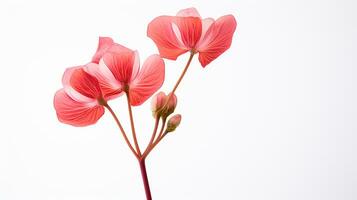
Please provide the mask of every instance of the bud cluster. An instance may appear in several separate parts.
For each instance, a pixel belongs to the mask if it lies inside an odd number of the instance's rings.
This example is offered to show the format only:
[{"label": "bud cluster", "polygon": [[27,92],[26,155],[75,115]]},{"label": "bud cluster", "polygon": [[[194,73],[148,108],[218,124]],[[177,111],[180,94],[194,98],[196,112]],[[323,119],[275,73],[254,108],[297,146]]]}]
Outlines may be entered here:
[{"label": "bud cluster", "polygon": [[[163,92],[159,92],[153,97],[152,102],[152,108],[153,116],[156,118],[161,118],[162,116],[162,119],[166,120],[168,116],[172,114],[175,110],[177,103],[177,98],[175,94],[171,94],[171,93],[167,95]],[[165,132],[167,133],[172,132],[177,128],[181,121],[181,116],[180,114],[176,114],[169,119],[167,123],[166,131]]]},{"label": "bud cluster", "polygon": [[156,117],[161,117],[166,118],[171,114],[173,113],[176,107],[177,103],[177,98],[175,94],[170,95],[172,94],[167,95],[163,92],[160,92],[154,96],[152,100],[152,109],[153,115],[156,119]]}]

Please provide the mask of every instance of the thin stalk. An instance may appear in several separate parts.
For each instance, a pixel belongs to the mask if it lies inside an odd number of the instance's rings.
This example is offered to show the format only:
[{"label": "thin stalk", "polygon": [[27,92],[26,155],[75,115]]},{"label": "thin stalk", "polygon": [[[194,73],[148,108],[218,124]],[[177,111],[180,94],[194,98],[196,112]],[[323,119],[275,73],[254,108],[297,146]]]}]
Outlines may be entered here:
[{"label": "thin stalk", "polygon": [[192,50],[189,58],[183,71],[180,76],[171,92],[171,94],[174,94],[175,92],[182,80],[187,71],[187,70],[189,67],[192,60],[192,57],[193,59],[195,53]]},{"label": "thin stalk", "polygon": [[163,134],[160,134],[160,138],[159,136],[157,139],[152,145],[147,154],[149,154],[161,140],[166,136],[168,132],[165,131]]},{"label": "thin stalk", "polygon": [[154,142],[149,146],[148,147],[145,151],[142,156],[142,157],[144,160],[147,156],[157,144],[158,143],[160,142],[162,138],[165,134],[163,135],[165,124],[166,126],[166,119],[167,118],[163,119],[161,128],[157,137],[155,141],[156,142]]},{"label": "thin stalk", "polygon": [[106,103],[104,106],[107,108],[113,117],[121,132],[125,140],[125,141],[132,152],[135,156],[135,157],[139,159],[139,156],[132,146],[120,122],[118,118],[110,106]]},{"label": "thin stalk", "polygon": [[137,151],[139,156],[141,156],[140,147],[139,147],[136,135],[135,127],[134,122],[132,111],[131,105],[130,102],[129,94],[130,93],[126,92],[127,101],[129,113],[130,118],[130,122],[132,131],[132,134],[136,150]]},{"label": "thin stalk", "polygon": [[147,150],[152,144],[155,138],[157,131],[160,118],[161,117],[156,117],[155,122],[154,128],[151,139],[150,140],[150,141],[147,146],[143,154],[144,155]]},{"label": "thin stalk", "polygon": [[186,73],[188,69],[195,54],[195,51],[191,51],[190,55],[185,67],[176,83],[173,88],[171,92],[170,92],[165,104],[166,105],[167,105],[171,98],[174,94],[182,80]]},{"label": "thin stalk", "polygon": [[164,131],[165,126],[167,121],[167,118],[163,118],[162,120],[162,124],[158,137],[157,137],[155,142],[154,143],[161,137]]}]

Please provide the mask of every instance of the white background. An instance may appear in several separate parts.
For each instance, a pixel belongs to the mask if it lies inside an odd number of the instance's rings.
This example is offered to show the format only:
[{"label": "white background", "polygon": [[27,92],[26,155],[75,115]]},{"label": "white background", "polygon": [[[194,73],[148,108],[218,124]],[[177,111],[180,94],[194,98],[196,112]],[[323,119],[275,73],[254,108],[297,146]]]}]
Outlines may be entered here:
[{"label": "white background", "polygon": [[[179,100],[177,111],[183,115],[182,125],[156,148],[146,161],[154,200],[173,200],[205,199],[239,200],[357,200],[357,54],[357,6],[355,0],[291,0],[171,1],[53,1],[1,0],[0,5],[0,93],[0,200],[78,200],[145,199],[138,164],[126,146],[108,112],[96,125],[83,128],[76,128],[58,122],[52,103],[55,91],[61,87],[61,77],[66,67],[87,63],[96,49],[98,36],[111,36],[118,42],[140,52],[141,60],[158,51],[152,41],[146,37],[147,24],[155,17],[164,14],[173,15],[180,9],[195,6],[203,17],[217,17],[227,14],[234,14],[239,24],[231,48],[203,70],[200,66],[196,57],[177,93]],[[145,146],[153,125],[149,102],[142,107],[134,109],[141,145]],[[187,60],[187,53],[177,61],[166,61],[166,80],[163,90],[169,92]],[[111,103],[129,130],[124,98],[120,98]]]}]

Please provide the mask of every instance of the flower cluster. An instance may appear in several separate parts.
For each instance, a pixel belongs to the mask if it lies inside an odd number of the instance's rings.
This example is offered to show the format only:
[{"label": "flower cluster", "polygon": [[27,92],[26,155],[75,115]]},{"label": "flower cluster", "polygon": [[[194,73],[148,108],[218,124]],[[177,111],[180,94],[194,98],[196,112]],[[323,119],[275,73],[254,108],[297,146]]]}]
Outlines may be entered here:
[{"label": "flower cluster", "polygon": [[86,126],[94,123],[104,114],[104,110],[103,106],[107,106],[107,101],[115,98],[125,93],[127,94],[131,105],[136,106],[140,105],[144,102],[158,90],[163,83],[164,79],[165,68],[163,59],[158,55],[152,55],[146,59],[141,69],[140,68],[138,52],[127,48],[118,44],[114,43],[112,39],[107,37],[100,37],[97,51],[93,57],[92,61],[82,66],[71,67],[66,70],[62,79],[63,89],[58,90],[54,99],[54,105],[57,112],[58,119],[62,122],[76,126]]},{"label": "flower cluster", "polygon": [[236,28],[236,22],[233,15],[226,15],[221,17],[216,20],[209,18],[202,19],[198,12],[195,8],[190,8],[179,11],[176,16],[160,16],[151,21],[148,27],[148,35],[156,44],[162,57],[168,59],[175,60],[180,55],[189,51],[193,53],[199,53],[199,60],[203,68],[228,49],[231,45],[233,34]]},{"label": "flower cluster", "polygon": [[[148,57],[140,68],[139,53],[136,51],[116,43],[110,37],[100,37],[98,47],[91,60],[86,64],[65,69],[62,79],[63,88],[57,91],[54,98],[54,105],[59,121],[75,126],[86,126],[96,123],[104,113],[106,109],[110,112],[118,126],[128,146],[138,160],[140,164],[147,199],[151,199],[151,195],[145,168],[145,159],[154,147],[169,133],[175,131],[181,121],[181,114],[176,114],[169,118],[174,113],[177,103],[175,92],[183,78],[194,56],[198,53],[198,60],[204,68],[229,48],[232,42],[232,38],[236,28],[236,22],[234,16],[226,15],[215,20],[211,18],[202,19],[195,8],[188,8],[178,12],[176,16],[159,16],[150,22],[147,29],[147,35],[154,41],[160,54],[154,54]],[[165,74],[165,64],[163,58],[174,60],[185,52],[191,52],[188,61],[172,90],[167,95],[163,92],[157,93],[152,99],[152,113],[155,120],[154,128],[151,139],[143,153],[137,141],[133,115],[131,107],[141,105],[153,95],[163,85]],[[130,141],[118,118],[107,102],[123,95],[127,97],[131,129],[134,145]]]}]

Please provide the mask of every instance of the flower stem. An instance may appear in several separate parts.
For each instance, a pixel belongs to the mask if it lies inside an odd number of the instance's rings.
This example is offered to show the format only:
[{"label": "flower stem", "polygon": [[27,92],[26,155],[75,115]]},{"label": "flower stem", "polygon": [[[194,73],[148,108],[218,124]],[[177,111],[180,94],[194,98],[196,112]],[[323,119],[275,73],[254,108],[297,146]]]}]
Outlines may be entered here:
[{"label": "flower stem", "polygon": [[139,147],[136,135],[135,127],[134,122],[132,111],[131,105],[130,103],[129,92],[126,92],[127,101],[129,113],[130,118],[130,122],[132,131],[132,134],[136,150],[139,156],[141,156],[140,147]]},{"label": "flower stem", "polygon": [[135,157],[139,159],[139,156],[138,155],[132,146],[120,122],[118,118],[115,113],[110,106],[106,103],[104,106],[107,108],[113,117],[119,128],[128,146],[132,152],[135,156]]},{"label": "flower stem", "polygon": [[144,160],[152,150],[162,138],[163,136],[164,128],[166,124],[166,118],[162,120],[162,125],[158,135],[155,141],[150,144],[150,147],[149,145],[143,154],[142,157]]},{"label": "flower stem", "polygon": [[162,135],[161,133],[160,135],[152,145],[148,152],[147,153],[148,155],[151,151],[152,150],[153,150],[158,143],[166,136],[168,132],[165,131]]},{"label": "flower stem", "polygon": [[146,167],[145,163],[145,159],[141,159],[140,161],[139,159],[139,162],[142,178],[145,190],[146,198],[148,200],[152,200],[151,194],[150,187],[147,175]]},{"label": "flower stem", "polygon": [[154,129],[150,140],[148,145],[147,145],[146,149],[142,155],[144,156],[149,147],[151,146],[155,138],[157,131],[160,118],[158,117],[156,117],[155,122]]},{"label": "flower stem", "polygon": [[189,67],[193,57],[195,53],[192,51],[190,55],[189,60],[188,60],[184,69],[176,83],[172,91],[171,90],[171,94],[174,94],[179,85],[182,80],[184,76],[187,71],[188,67]]}]

